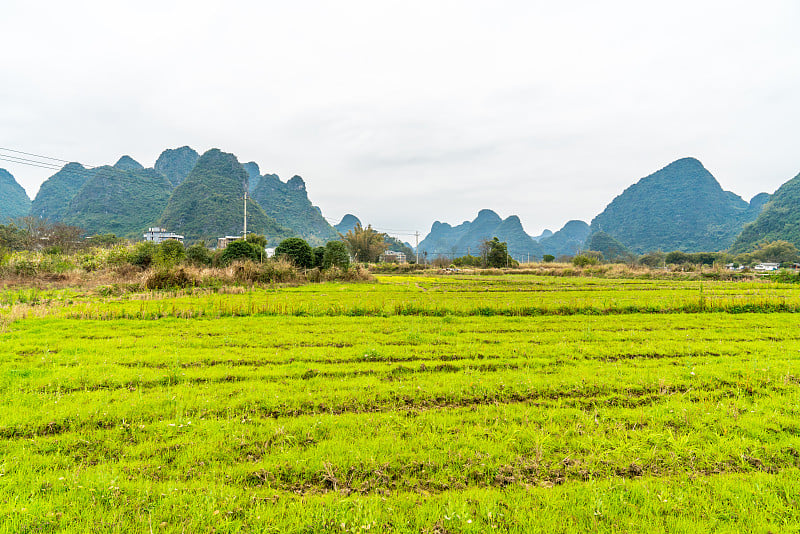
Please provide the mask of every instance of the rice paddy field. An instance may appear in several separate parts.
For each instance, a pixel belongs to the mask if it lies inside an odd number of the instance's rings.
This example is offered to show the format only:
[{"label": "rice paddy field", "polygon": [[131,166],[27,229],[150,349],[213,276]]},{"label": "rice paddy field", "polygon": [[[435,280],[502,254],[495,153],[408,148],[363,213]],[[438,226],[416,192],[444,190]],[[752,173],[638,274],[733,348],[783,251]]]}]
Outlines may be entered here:
[{"label": "rice paddy field", "polygon": [[109,291],[6,289],[0,300],[0,532],[583,532],[798,532],[800,518],[800,286],[764,281],[736,282],[637,280],[519,276],[417,276],[377,276],[377,282],[129,294]]}]

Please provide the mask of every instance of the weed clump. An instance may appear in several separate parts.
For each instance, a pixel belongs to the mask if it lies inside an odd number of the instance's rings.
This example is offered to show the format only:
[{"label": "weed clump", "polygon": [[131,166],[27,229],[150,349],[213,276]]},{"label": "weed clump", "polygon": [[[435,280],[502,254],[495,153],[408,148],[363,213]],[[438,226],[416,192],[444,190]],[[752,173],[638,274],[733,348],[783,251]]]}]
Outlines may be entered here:
[{"label": "weed clump", "polygon": [[198,281],[196,277],[186,269],[182,268],[168,268],[166,269],[159,269],[146,274],[142,285],[146,288],[151,290],[172,289],[191,287],[198,285]]}]

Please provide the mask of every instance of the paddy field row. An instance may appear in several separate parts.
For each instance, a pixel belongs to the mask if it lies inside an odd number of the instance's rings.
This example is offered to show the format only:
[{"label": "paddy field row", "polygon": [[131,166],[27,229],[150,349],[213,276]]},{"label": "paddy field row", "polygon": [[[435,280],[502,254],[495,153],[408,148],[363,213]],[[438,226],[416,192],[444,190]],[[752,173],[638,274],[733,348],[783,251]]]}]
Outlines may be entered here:
[{"label": "paddy field row", "polygon": [[[325,284],[292,288],[251,288],[239,292],[102,296],[63,291],[6,303],[5,314],[17,313],[0,334],[0,505],[3,509],[0,532],[52,531],[255,532],[395,531],[402,532],[562,532],[789,531],[800,526],[800,366],[800,315],[762,304],[800,301],[795,287],[764,283],[711,283],[511,277],[383,277],[375,284]],[[699,301],[701,292],[706,302],[761,303],[734,313],[681,310],[675,303]],[[481,309],[510,309],[518,306],[563,307],[576,313],[472,313]],[[608,313],[610,306],[647,306],[653,312]],[[444,313],[391,313],[400,304]],[[350,313],[360,307],[381,313]]]}]

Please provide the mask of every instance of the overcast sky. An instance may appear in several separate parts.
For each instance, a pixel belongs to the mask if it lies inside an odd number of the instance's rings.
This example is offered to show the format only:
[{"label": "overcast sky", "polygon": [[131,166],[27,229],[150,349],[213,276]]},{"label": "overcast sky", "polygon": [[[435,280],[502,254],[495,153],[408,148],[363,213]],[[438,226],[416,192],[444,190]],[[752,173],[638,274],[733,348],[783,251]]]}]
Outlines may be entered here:
[{"label": "overcast sky", "polygon": [[[482,207],[520,217],[529,234],[558,229],[570,218],[589,221],[626,187],[680,157],[697,156],[725,188],[748,199],[760,191],[771,192],[800,171],[800,4],[797,0],[552,1],[387,0],[285,1],[110,1],[37,2],[4,0],[0,24],[0,146],[95,165],[113,163],[124,153],[151,167],[163,149],[188,145],[201,152],[216,146],[287,180],[296,173],[305,178],[311,200],[332,220],[350,212],[379,228],[427,233],[435,219],[455,224],[473,218]],[[51,171],[0,161],[33,196]]]}]

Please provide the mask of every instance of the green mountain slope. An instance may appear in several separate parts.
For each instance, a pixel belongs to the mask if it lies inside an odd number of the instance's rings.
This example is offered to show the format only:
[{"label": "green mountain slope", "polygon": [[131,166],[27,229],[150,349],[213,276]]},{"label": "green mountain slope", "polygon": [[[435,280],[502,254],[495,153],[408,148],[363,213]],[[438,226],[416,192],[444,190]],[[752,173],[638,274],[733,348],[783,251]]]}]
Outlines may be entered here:
[{"label": "green mountain slope", "polygon": [[343,235],[347,234],[347,232],[353,229],[357,225],[361,225],[360,219],[354,215],[350,214],[346,214],[338,224],[334,225],[334,229],[338,232]]},{"label": "green mountain slope", "polygon": [[162,152],[154,165],[154,169],[166,177],[172,185],[174,187],[178,186],[187,177],[194,167],[200,155],[194,150],[188,146],[184,146],[176,149],[167,149]]},{"label": "green mountain slope", "polygon": [[[225,153],[217,149],[212,149],[202,155],[191,172],[182,183],[175,188],[161,218],[161,225],[177,233],[185,235],[187,242],[202,240],[214,245],[217,238],[226,235],[240,235],[243,229],[243,195],[247,189],[248,177],[247,172],[233,154]],[[273,218],[269,217],[255,200],[248,200],[248,231],[266,235],[270,243],[274,244],[279,240],[292,235],[289,230],[279,225]]]},{"label": "green mountain slope", "polygon": [[285,183],[280,180],[276,175],[263,175],[252,193],[252,198],[257,201],[267,215],[273,218],[282,226],[291,230],[292,234],[303,238],[314,247],[339,238],[337,231],[327,222],[318,208],[312,205],[308,197],[304,181],[300,176],[295,176]]},{"label": "green mountain slope", "polygon": [[112,233],[122,237],[141,238],[143,232],[150,226],[155,226],[169,198],[172,186],[164,176],[152,169],[145,169],[125,161],[123,165],[107,166],[91,169],[89,177],[69,203],[61,219],[65,223],[83,228],[87,234]]},{"label": "green mountain slope", "polygon": [[114,165],[113,167],[120,170],[127,171],[140,171],[144,170],[144,167],[134,159],[127,155],[123,155]]},{"label": "green mountain slope", "polygon": [[586,245],[587,250],[601,252],[604,260],[613,261],[626,261],[634,257],[625,247],[624,245],[610,235],[601,231],[591,235]]},{"label": "green mountain slope", "polygon": [[66,165],[58,172],[43,182],[32,203],[30,213],[33,216],[55,222],[62,221],[71,201],[93,172],[74,162]]},{"label": "green mountain slope", "polygon": [[771,197],[756,220],[745,227],[732,246],[731,251],[735,253],[751,251],[756,248],[757,244],[766,241],[783,240],[788,241],[800,247],[800,173],[798,175],[782,185]]},{"label": "green mountain slope", "polygon": [[657,250],[671,251],[678,250],[689,252],[722,250],[729,248],[744,225],[758,215],[757,206],[753,207],[735,194],[723,190],[715,178],[695,158],[685,158],[674,162],[655,173],[640,180],[617,197],[591,223],[591,233],[606,232],[633,252],[640,253]]},{"label": "green mountain slope", "polygon": [[540,238],[538,242],[542,247],[544,254],[550,254],[556,257],[563,256],[571,256],[576,254],[582,249],[590,232],[589,226],[586,222],[578,220],[570,220],[561,229],[549,236]]},{"label": "green mountain slope", "polygon": [[248,162],[243,164],[243,168],[244,168],[248,175],[248,190],[251,195],[261,181],[260,169],[257,163],[253,162]]},{"label": "green mountain slope", "polygon": [[15,218],[28,215],[31,205],[31,201],[24,189],[6,169],[0,169],[0,224],[4,224]]}]

